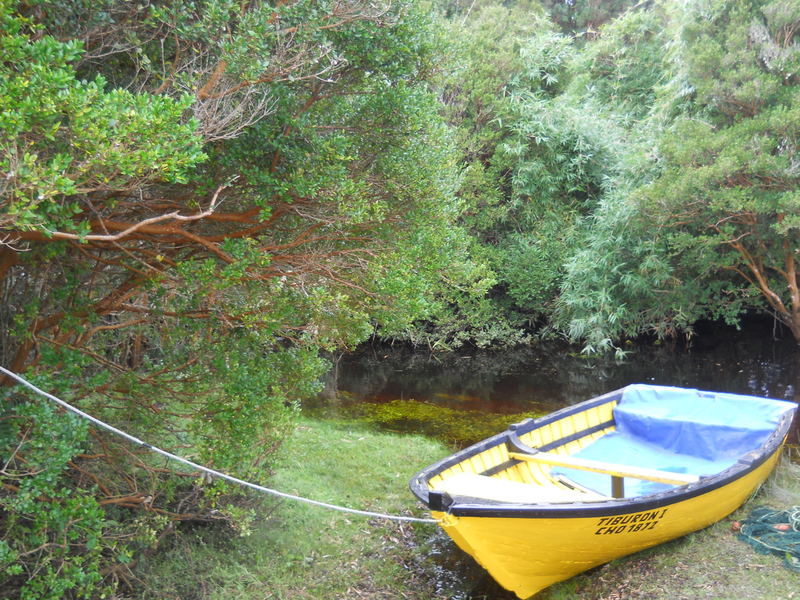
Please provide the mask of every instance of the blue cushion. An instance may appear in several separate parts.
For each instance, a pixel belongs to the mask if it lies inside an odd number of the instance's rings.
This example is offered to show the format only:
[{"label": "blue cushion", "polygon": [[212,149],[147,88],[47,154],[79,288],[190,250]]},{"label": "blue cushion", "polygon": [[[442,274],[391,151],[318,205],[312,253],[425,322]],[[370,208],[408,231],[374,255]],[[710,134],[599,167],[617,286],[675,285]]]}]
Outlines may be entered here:
[{"label": "blue cushion", "polygon": [[735,459],[761,446],[775,429],[784,414],[797,407],[793,403],[765,398],[659,386],[633,385],[625,388],[621,400],[613,412],[618,431],[658,445],[669,451],[695,456],[713,461]]},{"label": "blue cushion", "polygon": [[[715,474],[729,467],[749,451],[759,449],[776,428],[784,414],[796,409],[795,403],[756,397],[659,386],[633,385],[624,389],[621,399],[614,410],[616,431],[606,435],[576,453],[576,457],[700,476]],[[559,467],[552,470],[553,474],[561,474],[581,485],[605,495],[611,496],[611,479],[610,475]],[[658,492],[676,486],[631,478],[625,478],[625,498]]]},{"label": "blue cushion", "polygon": [[[712,461],[690,455],[678,454],[668,451],[657,445],[623,433],[613,432],[604,436],[574,455],[578,457],[612,463],[637,466],[670,472],[692,474],[700,476],[714,474],[734,464],[736,460]],[[607,496],[612,496],[610,475],[563,467],[555,467],[551,473],[563,475],[582,486]],[[657,492],[676,487],[673,485],[632,478],[625,478],[625,497],[633,497]]]}]

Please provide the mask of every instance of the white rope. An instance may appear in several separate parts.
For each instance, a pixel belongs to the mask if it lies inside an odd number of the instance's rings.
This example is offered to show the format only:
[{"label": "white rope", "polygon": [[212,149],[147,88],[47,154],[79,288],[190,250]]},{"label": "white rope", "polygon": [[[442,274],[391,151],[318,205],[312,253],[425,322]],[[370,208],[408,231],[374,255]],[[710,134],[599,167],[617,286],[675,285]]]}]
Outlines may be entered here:
[{"label": "white rope", "polygon": [[312,505],[342,512],[364,516],[397,521],[427,523],[438,523],[436,519],[410,517],[398,515],[391,515],[349,508],[315,500],[279,491],[246,481],[199,464],[151,445],[88,414],[60,399],[42,390],[20,376],[0,366],[0,371],[7,375],[38,394],[45,397],[78,416],[87,420],[99,427],[155,453],[213,476],[260,492],[291,500],[299,501]]}]

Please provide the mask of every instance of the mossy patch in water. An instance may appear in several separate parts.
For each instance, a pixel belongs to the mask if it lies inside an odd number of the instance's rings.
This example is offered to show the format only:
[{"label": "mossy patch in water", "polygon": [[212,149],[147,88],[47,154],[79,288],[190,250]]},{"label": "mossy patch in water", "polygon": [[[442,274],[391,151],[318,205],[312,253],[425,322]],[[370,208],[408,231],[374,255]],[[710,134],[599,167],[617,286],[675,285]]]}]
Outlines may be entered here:
[{"label": "mossy patch in water", "polygon": [[511,414],[494,414],[479,412],[472,410],[459,410],[419,401],[398,400],[377,404],[363,403],[354,408],[358,413],[358,419],[388,430],[407,433],[417,433],[436,438],[450,444],[463,447],[505,430],[510,423],[518,422],[526,418],[540,416],[540,413],[530,412]]}]

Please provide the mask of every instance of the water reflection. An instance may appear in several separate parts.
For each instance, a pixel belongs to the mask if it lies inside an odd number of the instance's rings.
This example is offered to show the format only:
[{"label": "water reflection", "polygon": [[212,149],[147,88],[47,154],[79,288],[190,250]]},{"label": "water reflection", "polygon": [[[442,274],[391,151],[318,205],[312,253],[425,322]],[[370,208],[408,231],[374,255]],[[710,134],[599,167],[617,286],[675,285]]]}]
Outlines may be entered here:
[{"label": "water reflection", "polygon": [[703,346],[650,345],[635,348],[624,362],[608,357],[583,357],[572,347],[557,343],[545,343],[535,347],[498,352],[476,352],[468,354],[435,355],[410,351],[406,348],[369,347],[356,354],[341,357],[328,382],[328,399],[338,392],[345,392],[359,401],[378,402],[400,399],[413,399],[456,409],[505,414],[562,407],[632,383],[649,383],[756,395],[800,401],[800,354],[794,341],[786,338],[778,339],[752,328],[742,334],[723,330],[714,338],[717,343]]}]

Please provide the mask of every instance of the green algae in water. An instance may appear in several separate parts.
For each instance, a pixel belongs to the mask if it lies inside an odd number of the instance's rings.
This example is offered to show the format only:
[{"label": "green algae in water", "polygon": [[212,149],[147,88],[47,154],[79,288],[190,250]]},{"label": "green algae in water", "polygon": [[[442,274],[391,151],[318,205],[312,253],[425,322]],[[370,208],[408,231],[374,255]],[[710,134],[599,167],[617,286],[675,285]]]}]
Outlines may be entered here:
[{"label": "green algae in water", "polygon": [[360,420],[391,431],[407,433],[413,432],[436,438],[450,444],[463,447],[505,430],[509,424],[520,421],[526,418],[541,416],[542,413],[529,412],[513,414],[494,414],[479,412],[472,410],[459,410],[425,402],[398,399],[393,401],[378,404],[364,403],[356,407]]}]

